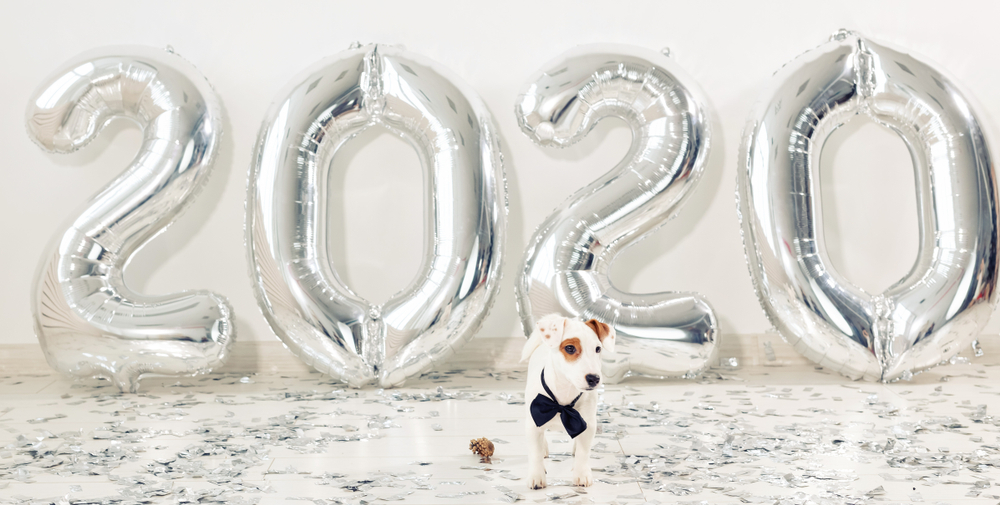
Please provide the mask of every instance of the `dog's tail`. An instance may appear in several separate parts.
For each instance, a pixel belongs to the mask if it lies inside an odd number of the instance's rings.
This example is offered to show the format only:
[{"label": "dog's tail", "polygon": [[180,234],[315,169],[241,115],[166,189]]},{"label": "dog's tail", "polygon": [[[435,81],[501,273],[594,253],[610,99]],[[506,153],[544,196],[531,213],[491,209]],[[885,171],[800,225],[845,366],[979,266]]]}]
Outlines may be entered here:
[{"label": "dog's tail", "polygon": [[536,329],[528,338],[523,348],[520,362],[526,362],[538,347],[542,344],[541,332]]}]

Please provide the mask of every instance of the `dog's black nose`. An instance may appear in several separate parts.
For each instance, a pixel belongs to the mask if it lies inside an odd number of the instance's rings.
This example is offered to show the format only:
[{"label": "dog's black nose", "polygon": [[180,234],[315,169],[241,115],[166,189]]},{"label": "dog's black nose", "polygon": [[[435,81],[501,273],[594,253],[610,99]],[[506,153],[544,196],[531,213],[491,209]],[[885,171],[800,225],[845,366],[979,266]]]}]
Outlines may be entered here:
[{"label": "dog's black nose", "polygon": [[592,388],[596,387],[600,381],[600,376],[593,374],[586,374],[585,378],[589,387]]}]

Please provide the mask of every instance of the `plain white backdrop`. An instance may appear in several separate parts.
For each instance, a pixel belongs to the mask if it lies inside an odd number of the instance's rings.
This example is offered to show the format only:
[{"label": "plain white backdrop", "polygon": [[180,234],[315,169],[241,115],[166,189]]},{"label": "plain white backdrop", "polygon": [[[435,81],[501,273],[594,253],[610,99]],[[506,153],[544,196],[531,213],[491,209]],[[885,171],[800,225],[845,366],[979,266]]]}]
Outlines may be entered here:
[{"label": "plain white backdrop", "polygon": [[[750,108],[772,73],[798,55],[820,44],[842,27],[908,50],[945,70],[980,104],[979,117],[990,133],[1000,131],[1000,59],[996,58],[1000,5],[987,2],[623,2],[269,2],[257,1],[84,2],[60,1],[9,3],[0,8],[0,146],[4,164],[0,177],[0,272],[0,344],[34,342],[29,304],[33,276],[43,250],[83,204],[126,167],[140,145],[140,130],[126,121],[113,122],[96,141],[73,155],[49,155],[37,148],[25,134],[24,113],[29,96],[48,74],[77,53],[101,46],[136,44],[173,48],[208,77],[226,108],[225,136],[210,182],[194,205],[171,227],[136,255],[125,275],[134,290],[156,295],[187,289],[210,289],[229,297],[236,312],[239,340],[275,339],[254,302],[243,245],[243,204],[253,143],[265,111],[279,90],[305,67],[358,41],[398,44],[444,65],[479,92],[493,112],[503,138],[510,205],[502,289],[480,336],[520,335],[512,285],[531,232],[563,199],[613,166],[626,152],[631,136],[624,124],[608,119],[577,145],[563,151],[536,146],[520,133],[513,112],[514,101],[526,78],[551,59],[578,44],[608,42],[671,49],[672,55],[703,88],[713,110],[712,152],[702,180],[678,217],[619,257],[611,275],[618,287],[635,292],[697,291],[706,295],[717,310],[723,335],[761,333],[770,328],[752,290],[739,232],[734,196],[740,134]],[[823,208],[834,266],[862,288],[878,292],[906,274],[917,254],[917,221],[912,167],[904,143],[891,132],[858,119],[836,133],[822,155]],[[356,139],[333,164],[336,202],[330,209],[335,233],[343,235],[334,266],[360,295],[379,303],[407,285],[417,273],[423,237],[421,171],[415,152],[391,135],[369,132]],[[994,316],[984,333],[1000,333],[1000,318]],[[994,153],[1000,152],[995,135],[990,138]]]}]

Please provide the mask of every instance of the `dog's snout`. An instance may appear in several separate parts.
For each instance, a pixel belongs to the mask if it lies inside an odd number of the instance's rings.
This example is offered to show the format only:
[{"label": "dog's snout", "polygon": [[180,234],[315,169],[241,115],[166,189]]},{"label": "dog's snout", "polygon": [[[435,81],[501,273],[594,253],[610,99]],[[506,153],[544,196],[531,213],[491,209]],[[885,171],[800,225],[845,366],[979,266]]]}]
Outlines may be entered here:
[{"label": "dog's snout", "polygon": [[599,375],[593,374],[586,374],[585,378],[589,387],[592,388],[596,387],[599,383],[601,379]]}]

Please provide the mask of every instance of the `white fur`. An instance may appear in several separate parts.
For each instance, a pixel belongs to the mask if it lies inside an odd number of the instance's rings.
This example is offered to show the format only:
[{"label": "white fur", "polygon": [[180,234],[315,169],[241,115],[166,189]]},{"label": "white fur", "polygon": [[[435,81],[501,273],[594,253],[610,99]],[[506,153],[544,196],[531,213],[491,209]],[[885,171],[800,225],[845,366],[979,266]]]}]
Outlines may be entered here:
[{"label": "white fur", "polygon": [[[551,314],[540,319],[524,347],[521,361],[529,360],[528,373],[525,395],[529,472],[528,485],[532,490],[547,487],[543,459],[549,455],[544,433],[546,429],[564,430],[559,414],[541,427],[536,427],[530,413],[530,404],[538,394],[546,395],[540,381],[541,373],[544,368],[546,383],[559,404],[566,405],[582,393],[575,406],[587,424],[587,429],[573,440],[574,464],[572,474],[573,484],[581,486],[590,486],[594,482],[589,462],[591,446],[596,430],[597,391],[588,385],[586,377],[589,373],[601,377],[601,356],[596,349],[601,347],[601,353],[614,351],[615,331],[609,327],[609,333],[602,342],[592,328],[583,322]],[[577,351],[579,358],[572,362],[568,362],[560,349],[562,342],[577,337],[581,343]]]}]

